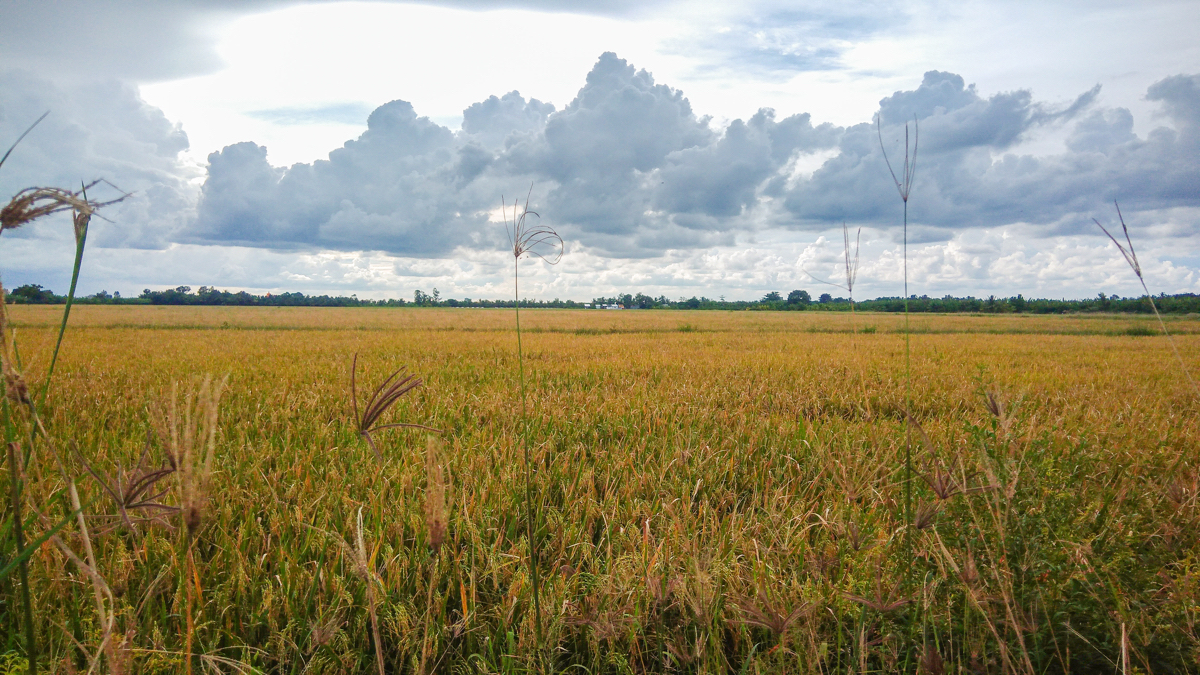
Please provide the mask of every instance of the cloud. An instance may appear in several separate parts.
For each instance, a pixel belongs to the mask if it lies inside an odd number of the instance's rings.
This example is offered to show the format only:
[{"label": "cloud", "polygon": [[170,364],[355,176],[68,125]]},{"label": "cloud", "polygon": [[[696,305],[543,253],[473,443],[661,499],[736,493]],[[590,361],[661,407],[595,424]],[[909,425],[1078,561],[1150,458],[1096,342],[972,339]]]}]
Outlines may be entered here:
[{"label": "cloud", "polygon": [[[160,110],[143,102],[133,88],[112,80],[64,88],[25,72],[0,72],[0,139],[6,146],[44,112],[51,113],[18,146],[0,171],[0,193],[7,197],[29,186],[71,187],[102,178],[134,195],[123,203],[105,209],[102,215],[109,220],[93,220],[91,243],[102,246],[162,247],[193,217],[195,189],[188,182],[201,174],[180,161],[179,154],[189,146],[186,132],[170,122]],[[41,236],[62,223],[41,222],[31,228],[13,232],[9,236]],[[103,199],[118,196],[112,189],[100,188],[92,195]]]},{"label": "cloud", "polygon": [[208,176],[200,194],[197,222],[182,239],[194,243],[232,243],[269,248],[325,248],[341,250],[374,250],[422,255],[443,255],[486,225],[487,219],[472,192],[452,189],[455,182],[487,165],[486,154],[476,142],[457,147],[454,133],[424,117],[418,117],[409,102],[393,101],[378,108],[368,117],[368,128],[360,137],[329,153],[329,159],[279,169],[267,163],[266,148],[250,142],[235,144],[209,156]]},{"label": "cloud", "polygon": [[271,123],[285,125],[303,125],[317,123],[336,123],[352,125],[358,125],[373,111],[369,105],[361,102],[348,102],[335,104],[306,107],[286,107],[256,110],[245,113],[250,117]]},{"label": "cloud", "polygon": [[[216,48],[221,29],[240,17],[280,9],[299,4],[293,0],[125,0],[119,3],[98,3],[87,0],[9,0],[4,7],[4,21],[0,21],[0,62],[7,67],[31,70],[54,81],[78,81],[102,77],[141,82],[163,81],[209,74],[221,69],[223,62]],[[619,0],[600,3],[581,3],[564,0],[440,0],[423,3],[478,11],[517,9],[605,16],[625,16],[644,12],[662,2]],[[335,2],[341,0],[307,0],[311,2]]]},{"label": "cloud", "polygon": [[[694,110],[685,95],[610,52],[599,57],[574,99],[561,109],[513,91],[468,106],[458,132],[439,125],[398,99],[370,111],[366,130],[317,162],[272,167],[264,147],[250,140],[212,152],[204,174],[180,160],[188,136],[129,87],[112,81],[62,87],[20,71],[0,74],[0,133],[11,139],[47,108],[53,113],[20,147],[0,173],[0,186],[10,193],[29,185],[70,185],[102,176],[136,195],[96,223],[92,242],[104,247],[270,249],[285,257],[366,255],[408,261],[393,271],[432,269],[410,261],[474,258],[476,267],[504,259],[505,235],[494,217],[500,196],[520,196],[533,184],[532,205],[567,241],[573,256],[625,262],[590,267],[614,280],[657,279],[661,288],[725,279],[731,288],[804,277],[798,268],[776,278],[749,271],[756,266],[794,267],[768,245],[781,237],[797,247],[845,222],[875,231],[879,281],[886,280],[897,250],[900,204],[880,148],[880,132],[870,121],[847,127],[813,123],[807,114],[778,118],[770,108],[721,126]],[[862,118],[883,114],[882,138],[893,163],[903,162],[904,122],[913,119],[921,130],[907,241],[915,257],[911,268],[932,284],[981,283],[991,273],[1014,279],[1044,262],[1058,270],[1069,259],[1033,249],[984,251],[977,234],[1008,228],[1035,242],[1095,231],[1091,216],[1111,223],[1111,200],[1119,199],[1129,221],[1139,227],[1162,221],[1151,247],[1172,254],[1163,242],[1195,239],[1200,200],[1200,75],[1174,75],[1150,86],[1146,98],[1163,110],[1158,125],[1138,136],[1130,110],[1101,106],[1096,88],[1054,107],[1021,90],[984,95],[958,74],[930,71],[917,87],[886,97]],[[66,228],[50,223],[15,236],[66,242]],[[1050,134],[1061,140],[1056,149],[1028,155],[1025,142]],[[1164,282],[1191,288],[1179,271],[1192,263],[1175,258],[1177,266]],[[584,286],[575,276],[566,286],[545,286],[550,294]],[[718,251],[758,250],[763,256],[723,257]],[[275,111],[282,118],[313,111]]]},{"label": "cloud", "polygon": [[910,23],[909,11],[897,5],[882,6],[874,3],[810,2],[802,9],[762,5],[698,27],[688,34],[670,39],[664,45],[666,53],[684,55],[696,61],[693,74],[698,77],[745,77],[747,73],[771,81],[788,81],[798,72],[839,70],[845,67],[843,56],[854,44],[868,40],[886,30],[895,31]]},{"label": "cloud", "polygon": [[[246,142],[212,154],[195,224],[181,240],[269,247],[385,251],[396,255],[441,256],[461,246],[501,248],[504,240],[488,217],[500,195],[514,196],[531,184],[540,216],[565,237],[603,255],[630,258],[653,257],[672,249],[703,249],[776,228],[818,232],[844,221],[886,229],[896,223],[900,204],[879,144],[881,135],[894,167],[903,162],[906,120],[917,157],[917,176],[910,205],[910,244],[945,242],[962,230],[1023,223],[1050,235],[1078,231],[1117,197],[1133,211],[1199,206],[1200,85],[1196,76],[1171,77],[1151,87],[1147,98],[1160,103],[1173,124],[1137,137],[1129,110],[1097,106],[1098,87],[1081,93],[1071,104],[1053,108],[1023,90],[982,95],[957,74],[930,70],[914,90],[895,92],[863,117],[879,116],[884,125],[814,126],[806,113],[779,120],[769,108],[720,128],[694,111],[685,95],[609,52],[600,56],[575,98],[562,110],[512,91],[466,108],[461,131],[453,132],[417,114],[410,104],[396,100],[371,112],[366,133],[330,153],[329,159],[280,169],[267,164],[265,148]],[[1026,139],[1055,130],[1066,138],[1060,152],[1033,156],[1015,151]]]},{"label": "cloud", "polygon": [[[1191,98],[1197,76],[1172,77],[1150,88],[1150,98],[1161,101],[1177,129],[1155,128],[1144,140],[1133,135],[1130,111],[1122,109],[1095,109],[1097,89],[1082,93],[1070,107],[1056,111],[1034,101],[1028,91],[998,93],[985,99],[955,74],[928,72],[919,88],[882,99],[880,109],[884,121],[883,140],[895,169],[903,162],[906,119],[915,145],[919,126],[918,166],[909,217],[920,225],[952,231],[1020,222],[1073,231],[1090,226],[1090,218],[1116,198],[1133,208],[1151,210],[1179,206],[1200,207],[1200,157],[1190,150],[1197,134],[1196,107]],[[899,204],[882,156],[875,124],[861,124],[845,129],[839,152],[808,180],[775,190],[796,220],[792,226],[818,229],[838,218],[881,225],[894,218]],[[1010,151],[1020,141],[1048,126],[1074,123],[1062,152],[1045,156],[1020,155]]]}]

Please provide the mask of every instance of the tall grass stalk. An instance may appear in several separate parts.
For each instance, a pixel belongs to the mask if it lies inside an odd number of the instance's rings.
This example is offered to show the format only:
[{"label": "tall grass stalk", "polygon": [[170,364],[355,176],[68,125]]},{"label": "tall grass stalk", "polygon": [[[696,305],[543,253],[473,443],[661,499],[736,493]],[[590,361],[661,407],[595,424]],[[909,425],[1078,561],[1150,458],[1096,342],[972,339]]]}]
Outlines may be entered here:
[{"label": "tall grass stalk", "polygon": [[[818,278],[806,269],[805,273],[811,278],[821,283],[841,289],[846,290],[848,294],[851,313],[851,351],[857,354],[856,335],[858,331],[853,294],[853,288],[855,284],[859,267],[861,240],[861,226],[857,230],[852,254],[848,226],[843,221],[843,239],[844,247],[843,252],[845,285]],[[871,413],[864,369],[860,369],[859,376],[865,406],[869,417]]]},{"label": "tall grass stalk", "polygon": [[1115,245],[1137,277],[1144,291],[1163,333],[1168,339],[1177,360],[1194,393],[1200,394],[1200,390],[1181,356],[1173,338],[1166,326],[1149,291],[1126,225],[1123,219],[1118,202],[1114,202],[1126,243],[1124,245],[1116,238],[1095,217],[1093,220]]},{"label": "tall grass stalk", "polygon": [[[910,158],[910,141],[908,123],[905,124],[905,153],[901,177],[898,178],[888,158],[882,138],[882,114],[877,116],[877,132],[883,157],[903,203],[903,256],[904,304],[905,373],[905,517],[907,523],[912,524],[912,464],[911,451],[912,447],[911,432],[911,361],[909,311],[909,298],[907,264],[907,207],[915,175],[919,132],[917,120],[915,116]],[[911,548],[911,536],[907,538]]]},{"label": "tall grass stalk", "polygon": [[540,219],[540,215],[529,210],[529,197],[532,191],[532,184],[523,207],[518,214],[518,200],[513,201],[511,223],[507,213],[507,205],[502,195],[502,212],[514,259],[514,303],[521,404],[522,428],[520,436],[523,449],[526,491],[526,515],[530,573],[535,615],[535,632],[539,648],[543,643],[540,603],[540,583],[536,539],[536,525],[539,511],[533,485],[533,470],[529,449],[527,397],[519,316],[520,297],[519,290],[519,260],[526,254],[537,257],[552,265],[557,264],[563,255],[563,243],[561,237],[550,227],[539,223],[531,225],[527,219],[530,214]]}]

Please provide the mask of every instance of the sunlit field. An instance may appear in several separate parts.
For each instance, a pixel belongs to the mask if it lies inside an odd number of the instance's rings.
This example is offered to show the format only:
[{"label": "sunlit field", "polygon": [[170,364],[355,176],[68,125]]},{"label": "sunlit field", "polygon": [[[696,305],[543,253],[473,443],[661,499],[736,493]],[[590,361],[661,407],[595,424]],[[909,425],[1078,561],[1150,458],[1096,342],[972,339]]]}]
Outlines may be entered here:
[{"label": "sunlit field", "polygon": [[[74,308],[42,417],[50,444],[38,436],[27,468],[25,540],[34,540],[71,512],[68,483],[76,483],[90,537],[71,519],[58,536],[81,557],[90,544],[101,585],[50,540],[30,558],[29,577],[42,671],[85,672],[96,653],[111,672],[375,673],[386,672],[514,673],[1193,672],[1200,669],[1199,399],[1153,316],[911,316],[911,381],[906,385],[902,315],[808,312],[522,311],[537,525],[543,638],[537,640],[529,568],[516,337],[511,310],[82,306]],[[172,386],[178,390],[177,421],[206,374],[229,380],[220,402],[211,476],[198,500],[178,471],[164,471],[142,497],[181,512],[128,503],[123,517],[114,494],[148,447],[143,473],[163,466]],[[421,429],[393,428],[373,432],[382,463],[358,432],[351,394],[351,363],[357,353],[358,406],[400,366],[424,380],[379,419],[441,429],[441,448]],[[61,307],[13,306],[8,314],[35,401],[57,337]],[[15,573],[3,580],[0,628],[11,665],[23,662],[23,622]],[[1200,317],[1166,318],[1187,367],[1200,372]],[[11,498],[6,498],[2,556],[13,555]],[[438,537],[438,491],[444,491],[444,542]],[[18,433],[27,433],[29,412],[14,405]],[[17,436],[19,454],[30,453],[30,437]],[[8,497],[13,465],[0,474]],[[100,606],[113,616],[107,638]],[[906,394],[913,422],[906,437]]]}]

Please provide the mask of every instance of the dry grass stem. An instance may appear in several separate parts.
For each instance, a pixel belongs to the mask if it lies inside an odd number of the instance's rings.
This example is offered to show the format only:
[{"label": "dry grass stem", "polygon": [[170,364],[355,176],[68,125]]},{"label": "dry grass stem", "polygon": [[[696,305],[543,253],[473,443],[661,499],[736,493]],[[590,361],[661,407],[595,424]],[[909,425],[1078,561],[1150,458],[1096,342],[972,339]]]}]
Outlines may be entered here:
[{"label": "dry grass stem", "polygon": [[1152,295],[1149,291],[1126,225],[1123,219],[1118,203],[1114,201],[1125,240],[1124,245],[1105,228],[1097,219],[1093,218],[1093,222],[1107,235],[1117,248],[1138,279],[1164,334],[1168,339],[1178,363],[1194,393],[1200,396],[1200,391],[1180,353],[1157,308]]}]

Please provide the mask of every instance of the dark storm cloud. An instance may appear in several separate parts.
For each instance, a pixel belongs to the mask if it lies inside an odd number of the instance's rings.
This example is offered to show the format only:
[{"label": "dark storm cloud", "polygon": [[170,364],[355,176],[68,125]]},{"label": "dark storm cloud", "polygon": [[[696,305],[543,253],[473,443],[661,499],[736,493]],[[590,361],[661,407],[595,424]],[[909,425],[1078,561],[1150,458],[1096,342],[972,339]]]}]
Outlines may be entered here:
[{"label": "dark storm cloud", "polygon": [[[886,228],[894,224],[899,205],[874,124],[813,126],[807,114],[780,119],[768,108],[719,130],[693,110],[684,95],[609,52],[601,56],[573,101],[561,110],[513,92],[472,105],[464,113],[463,130],[454,133],[418,115],[407,102],[395,101],[372,112],[367,133],[331,153],[329,160],[278,169],[267,164],[265,149],[248,142],[213,153],[195,224],[185,240],[287,248],[371,249],[418,256],[442,256],[457,246],[501,246],[502,229],[486,217],[502,194],[512,197],[534,185],[533,198],[543,218],[567,238],[614,257],[641,257],[734,241],[737,234],[775,227],[819,230],[846,221]],[[1028,90],[982,96],[959,75],[930,71],[918,87],[881,100],[882,136],[895,166],[903,161],[904,120],[914,120],[920,131],[917,179],[910,205],[913,238],[942,241],[963,228],[1028,222],[1057,234],[1083,224],[1117,198],[1134,210],[1200,205],[1196,148],[1200,138],[1200,87],[1195,76],[1173,76],[1149,88],[1148,99],[1161,103],[1174,128],[1160,127],[1139,139],[1128,110],[1097,107],[1098,88],[1081,93],[1071,105],[1055,108],[1035,100]],[[1014,152],[1021,142],[1046,129],[1066,131],[1062,153],[1036,156]],[[817,156],[825,161],[802,171]]]},{"label": "dark storm cloud", "polygon": [[[104,246],[160,247],[189,218],[193,191],[186,182],[192,175],[179,163],[178,154],[189,146],[187,136],[180,127],[169,122],[160,110],[143,102],[132,87],[111,81],[64,89],[31,74],[0,71],[0,142],[5,148],[45,111],[51,114],[21,142],[0,171],[0,194],[6,199],[19,190],[32,186],[70,187],[102,178],[133,194],[126,202],[106,209],[104,215],[115,222],[94,221],[92,242]],[[111,188],[99,188],[92,195],[103,199],[118,195]],[[37,231],[18,231],[13,236],[29,236]]]}]

